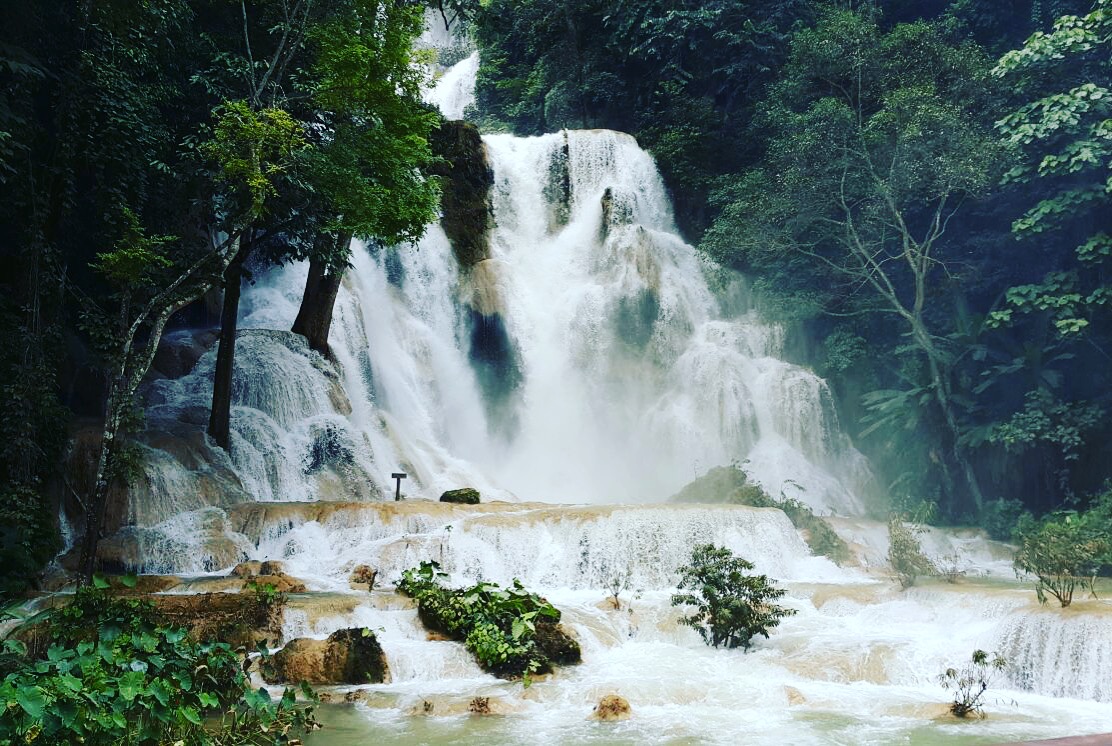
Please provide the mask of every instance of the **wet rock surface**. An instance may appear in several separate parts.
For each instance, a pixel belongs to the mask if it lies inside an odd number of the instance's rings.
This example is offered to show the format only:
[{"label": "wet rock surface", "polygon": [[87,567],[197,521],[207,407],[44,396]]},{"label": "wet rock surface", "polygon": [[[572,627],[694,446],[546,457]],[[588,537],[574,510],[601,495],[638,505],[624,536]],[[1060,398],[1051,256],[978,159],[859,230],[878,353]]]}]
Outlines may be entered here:
[{"label": "wet rock surface", "polygon": [[324,640],[301,638],[290,641],[263,666],[263,677],[269,683],[296,683],[302,681],[317,685],[338,684],[361,684],[380,683],[388,680],[388,667],[384,652],[373,632],[360,628],[337,630]]}]

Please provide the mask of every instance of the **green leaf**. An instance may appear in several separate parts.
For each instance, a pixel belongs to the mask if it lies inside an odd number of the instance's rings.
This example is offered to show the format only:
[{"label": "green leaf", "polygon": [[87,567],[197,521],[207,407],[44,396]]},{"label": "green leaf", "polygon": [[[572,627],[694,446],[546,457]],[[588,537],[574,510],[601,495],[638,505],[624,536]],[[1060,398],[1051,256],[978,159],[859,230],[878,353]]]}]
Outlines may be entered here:
[{"label": "green leaf", "polygon": [[202,724],[201,717],[195,708],[191,706],[183,706],[179,711],[186,720],[198,726]]},{"label": "green leaf", "polygon": [[144,691],[145,675],[142,671],[130,671],[120,676],[118,686],[120,696],[127,702],[131,702]]},{"label": "green leaf", "polygon": [[16,692],[16,701],[23,710],[31,717],[35,719],[41,719],[46,704],[46,700],[43,690],[37,686],[31,686],[27,687],[20,687]]}]

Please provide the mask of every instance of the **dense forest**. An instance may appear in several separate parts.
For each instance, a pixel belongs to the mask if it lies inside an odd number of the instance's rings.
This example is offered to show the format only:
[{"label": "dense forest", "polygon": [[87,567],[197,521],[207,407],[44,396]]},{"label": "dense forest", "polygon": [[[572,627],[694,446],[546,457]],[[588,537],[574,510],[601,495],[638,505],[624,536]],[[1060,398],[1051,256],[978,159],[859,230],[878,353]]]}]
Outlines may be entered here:
[{"label": "dense forest", "polygon": [[[433,17],[470,35],[483,54],[472,120],[485,132],[537,134],[563,128],[609,128],[630,132],[657,159],[686,239],[723,269],[748,276],[761,310],[790,328],[792,355],[832,383],[846,427],[871,459],[895,508],[935,521],[977,524],[1006,539],[1022,515],[1107,508],[1112,362],[1112,237],[1112,5],[1107,0],[741,1],[709,0],[493,0],[436,4]],[[24,586],[59,547],[58,500],[73,489],[59,469],[72,429],[96,422],[103,441],[94,487],[78,498],[88,518],[82,565],[90,572],[109,483],[128,480],[142,467],[127,442],[143,420],[135,397],[165,329],[204,322],[222,329],[208,434],[226,448],[239,289],[257,267],[300,260],[312,262],[297,330],[322,352],[352,235],[387,247],[418,238],[438,211],[437,158],[430,143],[442,117],[419,99],[424,72],[413,44],[425,25],[426,5],[400,0],[272,0],[242,4],[219,0],[7,3],[0,36],[0,239],[5,265],[0,311],[3,398],[0,504],[8,591]]]}]

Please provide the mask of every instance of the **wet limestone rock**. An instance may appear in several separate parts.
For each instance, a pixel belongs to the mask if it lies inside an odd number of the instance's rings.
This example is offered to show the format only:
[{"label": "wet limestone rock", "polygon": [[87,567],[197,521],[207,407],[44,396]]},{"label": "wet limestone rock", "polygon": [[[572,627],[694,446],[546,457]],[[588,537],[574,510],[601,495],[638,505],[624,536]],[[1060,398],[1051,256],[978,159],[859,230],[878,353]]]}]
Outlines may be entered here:
[{"label": "wet limestone rock", "polygon": [[261,568],[262,562],[255,560],[240,562],[230,571],[230,576],[242,578],[246,579],[254,577],[258,575]]},{"label": "wet limestone rock", "polygon": [[480,495],[479,491],[473,488],[467,487],[444,492],[440,498],[440,502],[463,504],[480,504]]},{"label": "wet limestone rock", "polygon": [[[260,589],[270,586],[276,593],[305,593],[307,589],[303,582],[288,575],[282,562],[273,560],[263,561],[245,561],[238,564],[231,570],[230,577],[241,578]],[[245,589],[250,590],[246,585]]]},{"label": "wet limestone rock", "polygon": [[490,193],[494,178],[480,133],[475,125],[460,121],[447,121],[432,135],[431,144],[435,153],[444,159],[444,164],[438,167],[436,173],[442,178],[443,190],[441,198],[442,215],[441,224],[461,267],[469,268],[490,256],[489,231],[493,221]]},{"label": "wet limestone rock", "polygon": [[361,588],[366,585],[367,590],[372,590],[377,577],[378,571],[367,564],[360,564],[354,568],[349,579],[349,585],[354,588]]},{"label": "wet limestone rock", "polygon": [[535,640],[538,647],[550,662],[557,665],[572,665],[580,663],[582,659],[581,649],[579,644],[567,631],[562,625],[549,622],[541,622],[536,625]]},{"label": "wet limestone rock", "polygon": [[301,638],[291,641],[281,650],[277,652],[263,668],[263,677],[269,683],[293,683],[305,681],[313,685],[382,683],[388,679],[388,669],[385,655],[374,634],[365,629],[351,628],[336,631],[325,640]]},{"label": "wet limestone rock", "polygon": [[610,694],[602,697],[598,704],[594,709],[591,718],[595,720],[606,722],[626,720],[631,716],[631,709],[628,701],[624,698],[615,694]]},{"label": "wet limestone rock", "polygon": [[145,597],[154,603],[158,613],[167,623],[187,629],[191,637],[198,640],[227,642],[235,646],[244,645],[249,646],[278,637],[281,627],[284,604],[280,601],[270,603],[252,593],[218,593],[170,595],[155,595]]}]

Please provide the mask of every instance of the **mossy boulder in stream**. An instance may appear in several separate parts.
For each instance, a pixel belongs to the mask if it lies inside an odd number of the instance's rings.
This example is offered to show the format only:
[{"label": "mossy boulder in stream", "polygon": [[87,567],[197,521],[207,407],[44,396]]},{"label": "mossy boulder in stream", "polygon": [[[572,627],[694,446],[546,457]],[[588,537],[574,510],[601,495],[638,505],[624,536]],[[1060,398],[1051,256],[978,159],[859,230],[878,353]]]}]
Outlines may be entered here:
[{"label": "mossy boulder in stream", "polygon": [[440,496],[440,502],[464,504],[480,504],[480,494],[478,490],[469,487],[446,491]]},{"label": "mossy boulder in stream", "polygon": [[495,583],[481,582],[472,587],[456,589],[445,587],[439,583],[446,576],[435,562],[423,562],[420,567],[405,571],[397,586],[398,590],[417,601],[419,618],[427,628],[450,639],[463,642],[483,669],[504,679],[517,679],[552,672],[555,666],[579,663],[581,659],[580,646],[559,623],[561,613],[543,598],[526,590],[518,580],[504,588]]},{"label": "mossy boulder in stream", "polygon": [[381,683],[388,679],[388,668],[385,655],[376,637],[370,630],[358,628],[336,630],[325,640],[302,638],[292,640],[265,663],[262,670],[264,679],[269,683],[294,683],[303,681],[313,684],[358,684]]}]

